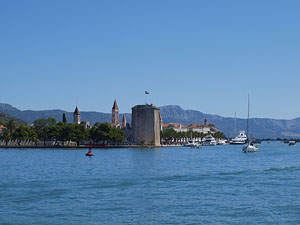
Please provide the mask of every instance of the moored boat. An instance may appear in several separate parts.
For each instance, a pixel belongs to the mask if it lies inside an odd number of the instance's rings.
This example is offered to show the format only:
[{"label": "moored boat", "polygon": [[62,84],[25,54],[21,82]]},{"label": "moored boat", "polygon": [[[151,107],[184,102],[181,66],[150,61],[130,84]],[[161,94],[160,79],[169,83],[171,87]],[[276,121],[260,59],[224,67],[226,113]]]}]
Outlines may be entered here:
[{"label": "moored boat", "polygon": [[247,134],[246,136],[245,131],[240,131],[239,135],[231,140],[230,143],[231,144],[242,145],[246,143],[247,139]]},{"label": "moored boat", "polygon": [[215,146],[217,143],[215,139],[212,135],[208,134],[210,135],[206,135],[203,139],[202,144],[204,146]]}]

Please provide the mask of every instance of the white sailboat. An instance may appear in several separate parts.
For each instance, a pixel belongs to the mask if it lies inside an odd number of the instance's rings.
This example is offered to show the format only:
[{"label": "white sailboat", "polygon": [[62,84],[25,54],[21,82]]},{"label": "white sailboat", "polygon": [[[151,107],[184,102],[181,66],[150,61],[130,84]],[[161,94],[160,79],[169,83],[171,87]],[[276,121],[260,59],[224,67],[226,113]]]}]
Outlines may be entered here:
[{"label": "white sailboat", "polygon": [[247,146],[246,144],[243,148],[243,152],[245,153],[249,153],[256,152],[258,149],[258,143],[255,147],[253,143],[253,142],[250,141],[249,136],[249,119],[250,109],[250,105],[249,94],[248,97],[248,110],[247,125],[247,143],[248,141]]}]

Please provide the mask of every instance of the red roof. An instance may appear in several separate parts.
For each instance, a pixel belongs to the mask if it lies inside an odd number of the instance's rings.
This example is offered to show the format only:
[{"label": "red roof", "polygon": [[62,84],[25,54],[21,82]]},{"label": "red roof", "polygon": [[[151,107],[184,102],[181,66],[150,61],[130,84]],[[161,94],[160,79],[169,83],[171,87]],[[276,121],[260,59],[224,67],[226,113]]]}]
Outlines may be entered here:
[{"label": "red roof", "polygon": [[116,100],[115,99],[113,106],[113,108],[111,109],[118,110],[119,110],[118,107]]}]

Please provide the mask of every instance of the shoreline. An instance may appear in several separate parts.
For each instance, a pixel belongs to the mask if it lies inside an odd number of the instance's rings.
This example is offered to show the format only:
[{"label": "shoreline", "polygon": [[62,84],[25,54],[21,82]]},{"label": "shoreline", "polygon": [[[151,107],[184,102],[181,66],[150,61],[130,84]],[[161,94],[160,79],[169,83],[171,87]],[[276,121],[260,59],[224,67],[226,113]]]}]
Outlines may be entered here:
[{"label": "shoreline", "polygon": [[[89,149],[89,146],[0,146],[0,149],[75,149]],[[167,146],[163,145],[164,146],[150,146],[132,145],[121,145],[117,146],[93,146],[92,149],[111,149],[130,148],[156,148],[175,147],[183,147],[181,146],[175,146],[171,145]]]}]

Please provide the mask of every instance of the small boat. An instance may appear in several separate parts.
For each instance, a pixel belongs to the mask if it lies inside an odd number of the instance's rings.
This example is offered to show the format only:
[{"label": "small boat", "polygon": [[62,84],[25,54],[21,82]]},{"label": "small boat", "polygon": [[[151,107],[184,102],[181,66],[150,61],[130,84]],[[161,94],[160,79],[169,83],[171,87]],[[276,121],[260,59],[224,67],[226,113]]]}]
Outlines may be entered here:
[{"label": "small boat", "polygon": [[289,141],[289,144],[287,145],[291,146],[295,146],[296,144],[296,142],[294,141]]},{"label": "small boat", "polygon": [[200,149],[201,145],[199,142],[196,142],[190,145],[190,147],[194,149]]},{"label": "small boat", "polygon": [[[248,139],[249,138],[247,137],[247,141],[248,141],[247,145],[244,146],[242,150],[245,153],[252,153],[257,151],[258,149],[258,145],[257,143],[255,147],[253,143],[253,142]],[[250,136],[249,135],[249,123],[250,109],[250,105],[249,94],[248,96],[248,109],[247,124],[247,136]]]},{"label": "small boat", "polygon": [[203,146],[215,146],[217,143],[214,137],[213,136],[209,134],[210,135],[205,136],[202,143]]},{"label": "small boat", "polygon": [[217,143],[219,145],[226,145],[230,144],[228,140],[224,139],[220,139]]},{"label": "small boat", "polygon": [[185,147],[193,147],[191,146],[195,145],[196,142],[193,140],[194,141],[189,141],[185,143],[184,144]]},{"label": "small boat", "polygon": [[257,151],[258,149],[258,145],[257,143],[255,147],[254,144],[250,141],[247,145],[243,147],[243,152],[246,153],[252,153]]}]

